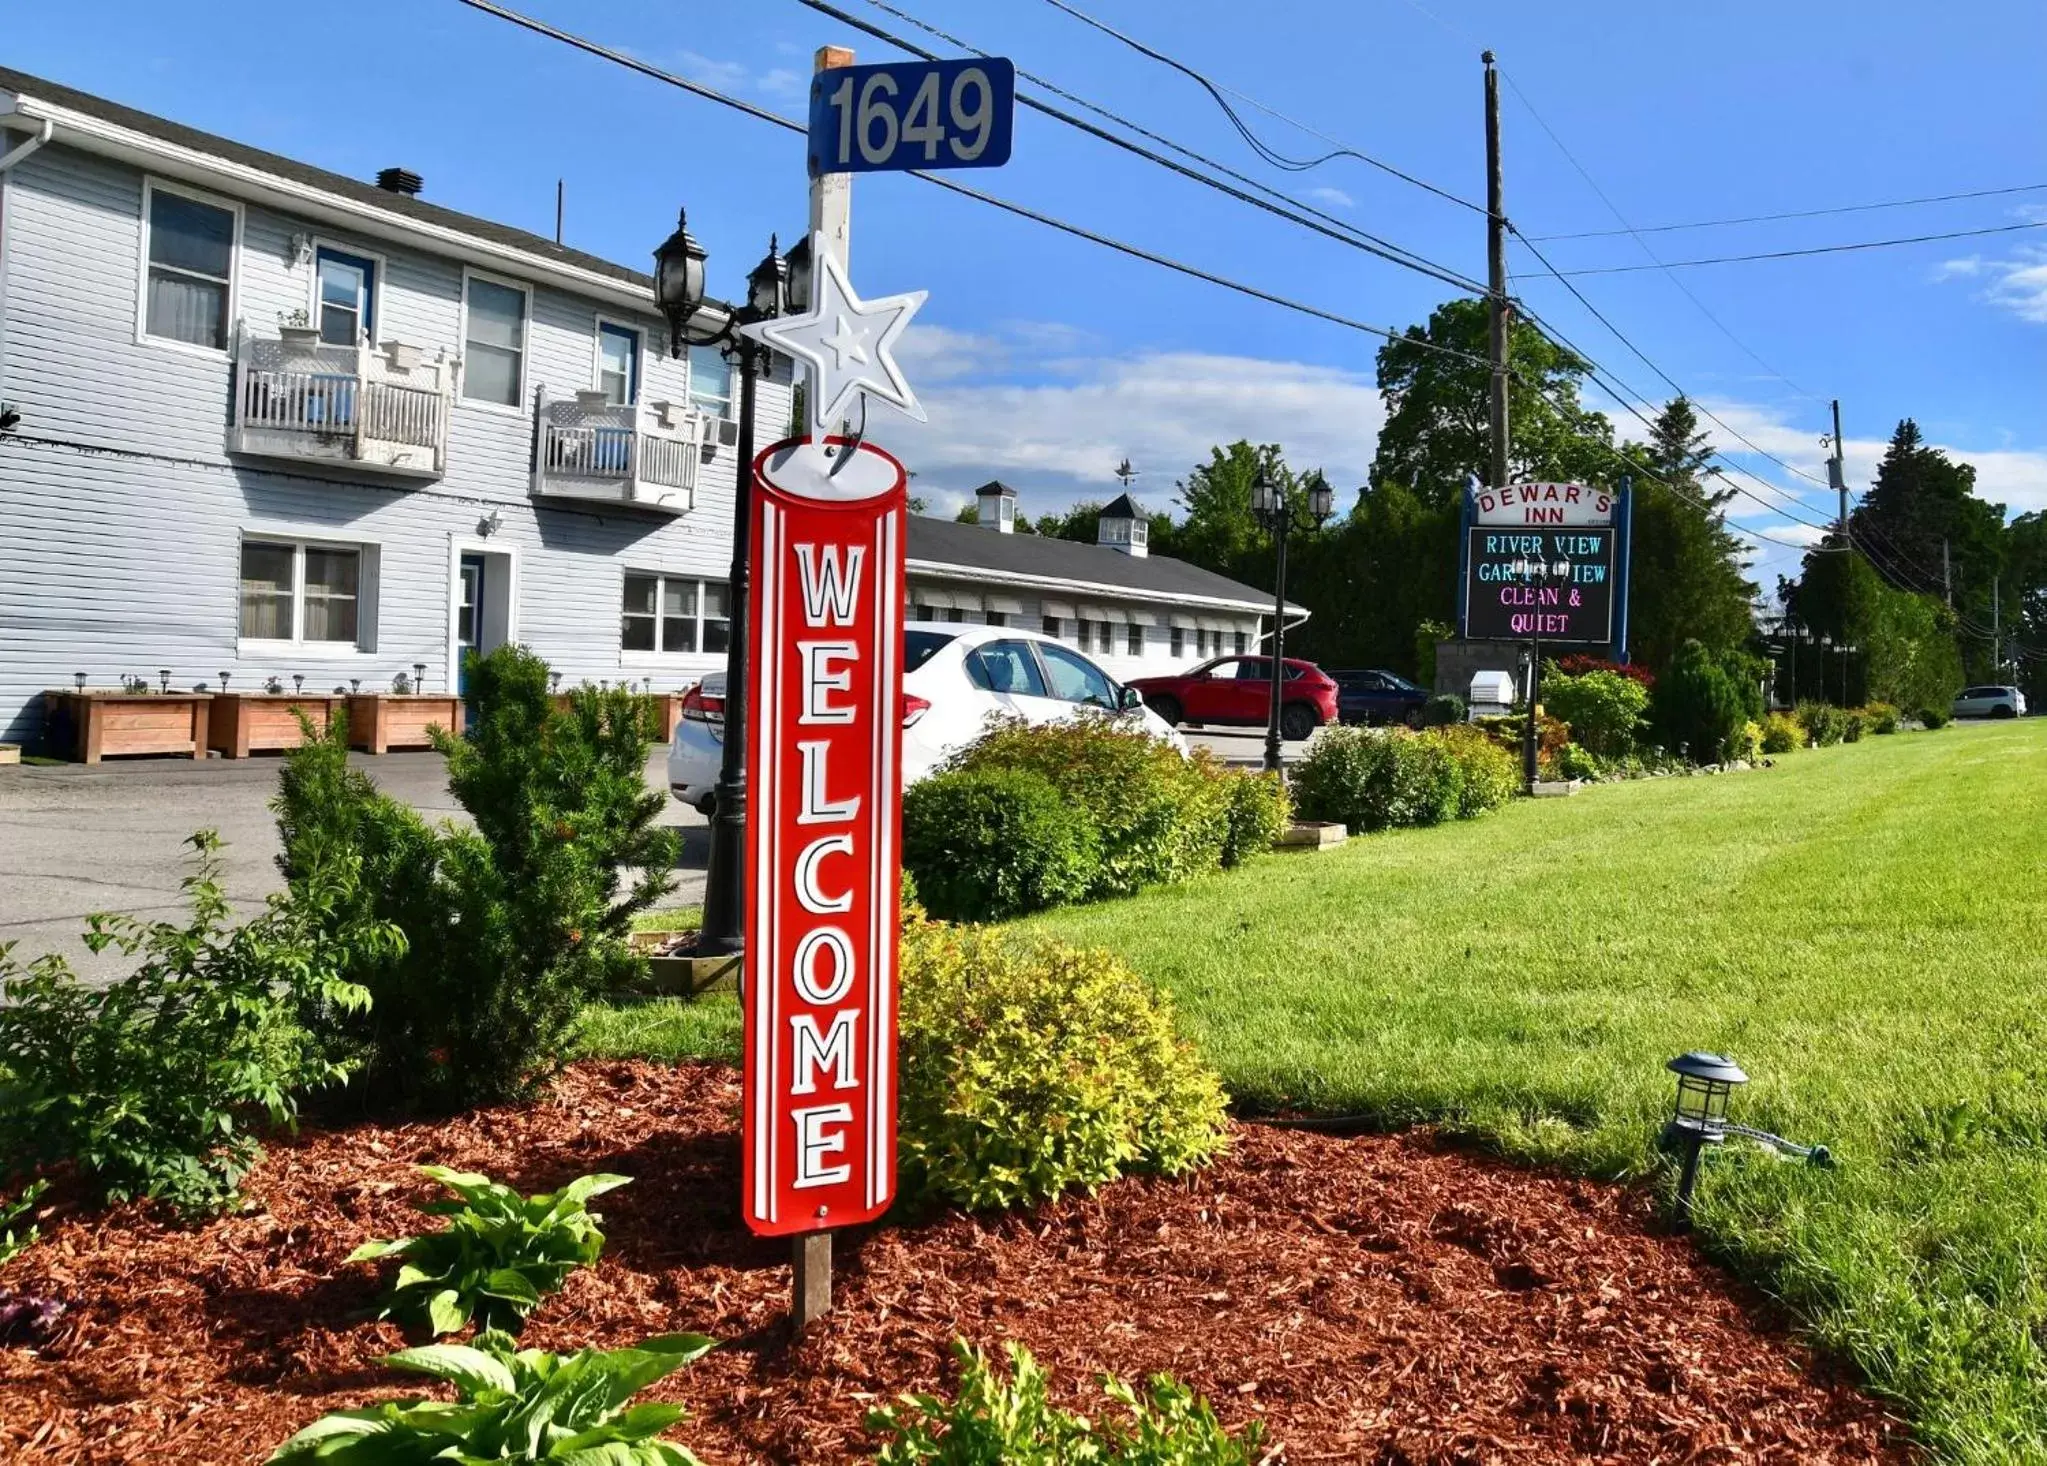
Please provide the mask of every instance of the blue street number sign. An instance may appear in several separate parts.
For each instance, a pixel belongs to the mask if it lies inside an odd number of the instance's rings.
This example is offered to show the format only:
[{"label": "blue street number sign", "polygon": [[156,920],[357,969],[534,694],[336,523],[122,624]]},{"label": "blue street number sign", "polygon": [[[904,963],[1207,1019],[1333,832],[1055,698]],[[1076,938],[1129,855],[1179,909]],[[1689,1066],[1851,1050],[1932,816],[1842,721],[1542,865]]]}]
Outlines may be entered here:
[{"label": "blue street number sign", "polygon": [[973,58],[827,69],[815,74],[811,94],[808,150],[810,175],[892,170],[998,167],[1008,161],[1012,145],[1015,66],[1005,58]]}]

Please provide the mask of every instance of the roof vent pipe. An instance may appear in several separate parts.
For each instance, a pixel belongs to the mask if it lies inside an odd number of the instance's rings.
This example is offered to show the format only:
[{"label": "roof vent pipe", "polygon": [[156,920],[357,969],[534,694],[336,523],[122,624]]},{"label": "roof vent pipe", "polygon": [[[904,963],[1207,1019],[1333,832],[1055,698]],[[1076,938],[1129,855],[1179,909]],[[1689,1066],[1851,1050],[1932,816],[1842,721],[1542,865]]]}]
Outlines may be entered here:
[{"label": "roof vent pipe", "polygon": [[423,180],[420,175],[404,169],[392,167],[380,170],[376,178],[376,184],[380,189],[410,197],[417,196],[423,187]]}]

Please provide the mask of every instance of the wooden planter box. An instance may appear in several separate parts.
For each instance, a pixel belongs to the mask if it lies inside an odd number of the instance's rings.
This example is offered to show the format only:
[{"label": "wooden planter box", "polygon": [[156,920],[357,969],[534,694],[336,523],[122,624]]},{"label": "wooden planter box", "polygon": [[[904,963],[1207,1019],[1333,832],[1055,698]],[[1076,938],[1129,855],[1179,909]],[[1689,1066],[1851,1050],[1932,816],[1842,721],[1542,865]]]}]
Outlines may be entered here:
[{"label": "wooden planter box", "polygon": [[394,750],[431,748],[432,742],[427,730],[436,726],[458,733],[462,725],[461,699],[451,694],[412,694],[374,693],[348,696],[349,746],[375,754]]},{"label": "wooden planter box", "polygon": [[69,730],[69,757],[90,765],[112,756],[169,755],[202,758],[206,749],[210,693],[137,693],[87,690],[83,692],[52,690],[44,693],[47,714]]},{"label": "wooden planter box", "polygon": [[327,727],[334,713],[344,707],[346,696],[310,696],[299,694],[221,693],[213,695],[209,723],[208,746],[231,758],[247,757],[252,752],[289,750],[301,746],[304,737],[296,713],[302,711],[318,730]]}]

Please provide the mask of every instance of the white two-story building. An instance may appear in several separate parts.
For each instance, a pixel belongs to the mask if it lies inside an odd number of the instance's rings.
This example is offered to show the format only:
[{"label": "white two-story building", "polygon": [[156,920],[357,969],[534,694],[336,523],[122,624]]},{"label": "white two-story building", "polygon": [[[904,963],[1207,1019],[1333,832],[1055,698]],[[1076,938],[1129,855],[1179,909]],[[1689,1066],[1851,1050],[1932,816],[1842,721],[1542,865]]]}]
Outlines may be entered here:
[{"label": "white two-story building", "polygon": [[[387,688],[421,668],[426,689],[457,687],[464,650],[523,641],[573,681],[622,679],[672,689],[724,664],[737,434],[732,371],[714,349],[671,358],[648,275],[522,231],[439,207],[399,168],[364,182],[201,132],[50,82],[0,68],[0,398],[19,419],[0,434],[0,741],[37,737],[43,689],[116,685],[125,677],[246,690],[299,675],[309,687]],[[1015,499],[994,484],[982,497],[985,528],[919,519],[909,538],[912,614],[1032,626],[1073,641],[1125,676],[1256,646],[1270,602],[1252,588],[1143,552],[1141,514],[1108,514],[1098,547],[1009,535]],[[758,441],[781,437],[790,419],[789,365],[779,360],[757,391]]]}]

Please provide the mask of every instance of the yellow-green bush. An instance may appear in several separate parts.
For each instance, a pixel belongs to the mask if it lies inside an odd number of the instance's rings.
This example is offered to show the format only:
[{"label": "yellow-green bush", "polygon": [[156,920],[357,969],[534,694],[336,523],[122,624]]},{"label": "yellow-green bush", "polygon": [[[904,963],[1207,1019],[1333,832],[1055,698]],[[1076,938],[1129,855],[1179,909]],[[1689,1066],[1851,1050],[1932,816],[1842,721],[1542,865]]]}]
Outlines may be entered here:
[{"label": "yellow-green bush", "polygon": [[1441,742],[1460,772],[1456,817],[1468,818],[1507,803],[1521,788],[1520,766],[1514,755],[1483,731],[1462,723],[1430,730],[1421,736]]},{"label": "yellow-green bush", "polygon": [[1030,940],[977,927],[913,921],[906,925],[901,945],[899,1161],[903,1192],[978,1209],[1030,1205],[1078,1185],[1091,1189],[1131,1171],[1179,1175],[1209,1159],[1226,1144],[1225,1096],[1219,1080],[1175,1032],[1169,1002],[1109,954]]},{"label": "yellow-green bush", "polygon": [[1223,867],[1234,867],[1253,854],[1269,851],[1285,830],[1291,816],[1291,798],[1281,776],[1263,772],[1254,773],[1229,769],[1203,751],[1195,755],[1212,776],[1225,781],[1228,796],[1226,837],[1221,855]]},{"label": "yellow-green bush", "polygon": [[1807,731],[1794,715],[1782,712],[1774,712],[1767,715],[1761,729],[1761,752],[1766,756],[1787,753],[1805,747]]}]

